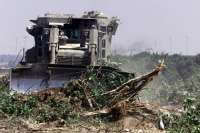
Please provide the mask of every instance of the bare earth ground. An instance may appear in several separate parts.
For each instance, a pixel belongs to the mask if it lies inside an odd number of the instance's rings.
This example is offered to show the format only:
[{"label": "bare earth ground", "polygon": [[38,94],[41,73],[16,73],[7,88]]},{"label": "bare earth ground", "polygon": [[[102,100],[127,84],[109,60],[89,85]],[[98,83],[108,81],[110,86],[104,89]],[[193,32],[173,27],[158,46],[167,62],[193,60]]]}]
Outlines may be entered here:
[{"label": "bare earth ground", "polygon": [[[30,119],[29,120],[18,117],[11,116],[6,119],[1,119],[0,122],[0,133],[30,133],[34,132],[43,133],[87,133],[91,132],[94,133],[108,133],[117,132],[122,133],[120,132],[129,133],[166,133],[166,131],[159,130],[158,126],[159,120],[157,116],[161,115],[162,114],[169,114],[169,111],[165,108],[163,108],[156,104],[152,104],[140,102],[138,101],[139,102],[135,102],[136,107],[132,109],[128,115],[122,117],[120,120],[112,122],[101,122],[95,125],[84,121],[79,122],[74,124],[70,124],[65,121],[61,119],[57,120],[53,122],[41,123],[37,123],[37,122]],[[44,94],[49,94],[53,95],[54,93],[59,92],[59,88],[57,89],[51,89],[40,91],[41,92],[35,94],[35,96],[43,100]],[[18,97],[26,98],[26,96],[20,95]]]},{"label": "bare earth ground", "polygon": [[97,124],[93,125],[87,122],[80,122],[76,124],[69,124],[65,121],[61,119],[53,122],[45,123],[37,123],[34,121],[30,119],[31,120],[26,120],[22,118],[13,118],[11,117],[7,119],[1,120],[0,121],[0,133],[30,133],[34,132],[43,133],[79,133],[90,133],[88,132],[97,133],[108,133],[117,132],[122,133],[120,132],[129,133],[166,133],[166,131],[159,130],[158,126],[158,122],[159,120],[155,117],[156,115],[162,113],[166,114],[170,113],[166,110],[156,105],[144,103],[139,103],[137,104],[141,104],[140,110],[136,113],[135,114],[130,116],[126,116],[119,120],[114,122],[101,122]]},{"label": "bare earth ground", "polygon": [[103,123],[97,126],[82,123],[78,124],[70,124],[70,125],[62,121],[58,121],[51,123],[45,123],[35,124],[28,121],[26,121],[22,119],[16,120],[11,122],[6,120],[1,120],[0,123],[0,133],[25,133],[30,132],[30,133],[34,132],[49,133],[64,133],[68,132],[73,133],[86,133],[90,132],[95,133],[103,133],[120,132],[139,133],[164,133],[167,131],[162,131],[158,129],[152,124],[143,122],[131,117],[125,117],[125,118],[115,123],[106,123],[108,124]]}]

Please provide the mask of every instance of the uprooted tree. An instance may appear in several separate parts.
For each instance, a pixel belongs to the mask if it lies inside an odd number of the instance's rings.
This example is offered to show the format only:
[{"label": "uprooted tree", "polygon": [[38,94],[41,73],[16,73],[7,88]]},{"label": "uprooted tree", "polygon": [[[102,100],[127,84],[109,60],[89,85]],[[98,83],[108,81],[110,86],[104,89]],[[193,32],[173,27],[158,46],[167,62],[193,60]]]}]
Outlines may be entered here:
[{"label": "uprooted tree", "polygon": [[51,88],[40,91],[34,94],[27,95],[23,94],[17,94],[11,95],[6,91],[4,87],[0,88],[1,91],[0,96],[0,116],[6,118],[7,118],[13,115],[20,116],[29,117],[33,116],[39,121],[46,121],[55,120],[61,118],[66,118],[70,115],[74,115],[91,116],[101,114],[113,114],[117,113],[117,116],[122,116],[132,109],[131,108],[139,93],[152,79],[159,74],[165,66],[163,61],[159,61],[159,63],[153,71],[146,74],[142,76],[136,78],[131,75],[128,77],[123,77],[115,73],[105,73],[101,72],[101,69],[94,71],[92,67],[89,67],[86,72],[76,79],[74,79],[68,84],[60,88]]},{"label": "uprooted tree", "polygon": [[[83,115],[91,115],[105,113],[109,113],[114,110],[117,111],[115,110],[122,111],[119,113],[123,114],[126,113],[126,107],[135,101],[138,94],[150,81],[152,81],[155,76],[157,76],[164,67],[165,66],[163,61],[160,61],[157,67],[151,72],[144,75],[140,77],[132,78],[131,76],[128,78],[122,78],[117,76],[112,73],[102,75],[102,76],[97,83],[96,79],[98,78],[93,78],[89,76],[96,76],[96,74],[92,75],[93,74],[87,74],[87,73],[83,75],[78,79],[72,81],[73,84],[72,91],[76,91],[76,88],[80,88],[79,89],[83,95],[84,99],[85,100],[81,100],[88,104],[90,109],[95,111],[91,112],[83,113]],[[100,85],[98,86],[100,87],[95,87],[96,84]]]}]

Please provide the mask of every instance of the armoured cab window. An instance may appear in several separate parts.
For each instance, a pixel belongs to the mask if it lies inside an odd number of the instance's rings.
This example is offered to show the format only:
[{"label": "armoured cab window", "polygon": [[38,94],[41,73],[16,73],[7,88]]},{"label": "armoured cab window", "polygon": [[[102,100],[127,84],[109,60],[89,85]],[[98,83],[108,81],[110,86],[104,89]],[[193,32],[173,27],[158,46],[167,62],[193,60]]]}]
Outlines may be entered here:
[{"label": "armoured cab window", "polygon": [[107,31],[107,27],[105,26],[100,26],[100,31],[105,32]]},{"label": "armoured cab window", "polygon": [[102,58],[105,58],[106,57],[106,53],[105,50],[102,50]]},{"label": "armoured cab window", "polygon": [[39,43],[39,46],[43,46],[41,45],[43,44],[41,40]]},{"label": "armoured cab window", "polygon": [[43,34],[43,28],[41,27],[40,26],[37,30],[37,34],[38,36],[42,36]]},{"label": "armoured cab window", "polygon": [[89,24],[88,23],[84,23],[86,24],[83,24],[83,28],[88,28]]},{"label": "armoured cab window", "polygon": [[37,31],[37,43],[42,43],[42,40],[43,36],[42,38],[43,33],[43,29],[42,28],[38,28]]},{"label": "armoured cab window", "polygon": [[72,38],[74,39],[78,39],[79,37],[79,30],[73,30]]},{"label": "armoured cab window", "polygon": [[66,30],[65,33],[65,35],[69,38],[71,38],[71,30]]},{"label": "armoured cab window", "polygon": [[102,48],[106,48],[106,40],[102,40]]},{"label": "armoured cab window", "polygon": [[38,56],[41,57],[42,55],[42,48],[38,48]]}]

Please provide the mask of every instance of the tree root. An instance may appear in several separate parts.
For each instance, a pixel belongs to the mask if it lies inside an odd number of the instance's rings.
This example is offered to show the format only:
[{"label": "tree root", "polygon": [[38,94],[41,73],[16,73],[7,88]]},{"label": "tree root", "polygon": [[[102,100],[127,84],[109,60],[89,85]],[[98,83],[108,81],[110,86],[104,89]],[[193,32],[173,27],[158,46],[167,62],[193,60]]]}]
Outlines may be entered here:
[{"label": "tree root", "polygon": [[[89,116],[101,114],[106,114],[111,113],[113,109],[119,109],[122,114],[126,114],[126,104],[129,104],[133,102],[133,100],[138,94],[148,83],[152,81],[154,77],[159,75],[159,73],[163,70],[164,66],[165,68],[164,61],[159,61],[159,63],[157,67],[151,72],[139,77],[137,77],[128,81],[117,87],[100,95],[97,99],[107,95],[111,96],[110,97],[110,99],[106,102],[104,107],[108,107],[105,109],[100,109],[96,111],[90,112],[86,112],[81,115],[85,116]],[[91,107],[93,107],[92,100],[93,102],[95,98],[91,100],[89,97],[88,93],[85,94],[85,95],[90,106]],[[135,83],[136,83],[139,85],[135,87],[137,88],[132,89],[128,86]],[[84,91],[85,93],[85,90]]]}]

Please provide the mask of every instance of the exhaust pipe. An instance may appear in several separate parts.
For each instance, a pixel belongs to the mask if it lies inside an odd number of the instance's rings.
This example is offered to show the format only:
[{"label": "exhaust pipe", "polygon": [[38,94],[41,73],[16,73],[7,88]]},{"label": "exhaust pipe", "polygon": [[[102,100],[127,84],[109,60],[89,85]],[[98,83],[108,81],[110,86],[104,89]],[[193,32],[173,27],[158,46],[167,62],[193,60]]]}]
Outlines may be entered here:
[{"label": "exhaust pipe", "polygon": [[57,47],[56,43],[57,45],[59,41],[59,29],[57,27],[53,27],[50,31],[50,40],[51,54],[51,59],[50,64],[55,64],[56,62],[56,45]]},{"label": "exhaust pipe", "polygon": [[50,64],[55,64],[56,63],[55,59],[56,61],[56,44],[51,44],[51,60]]}]

